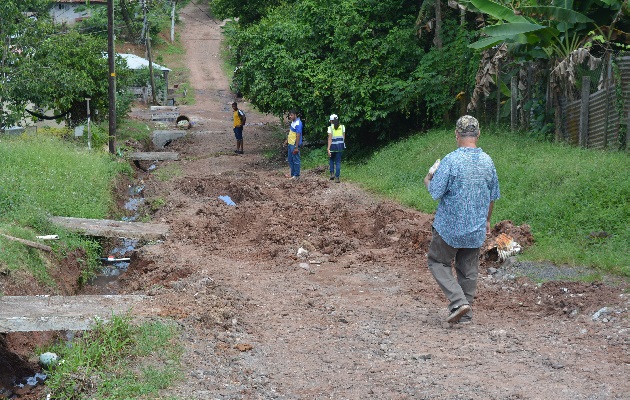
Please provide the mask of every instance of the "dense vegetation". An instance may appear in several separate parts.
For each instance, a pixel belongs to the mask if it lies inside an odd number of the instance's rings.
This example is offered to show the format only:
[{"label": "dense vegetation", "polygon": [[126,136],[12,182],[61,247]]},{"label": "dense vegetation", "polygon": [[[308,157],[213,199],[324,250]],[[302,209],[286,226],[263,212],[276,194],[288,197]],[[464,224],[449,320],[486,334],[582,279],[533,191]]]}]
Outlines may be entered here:
[{"label": "dense vegetation", "polygon": [[320,1],[306,0],[276,6],[258,21],[249,25],[231,23],[226,28],[226,35],[233,48],[233,61],[238,67],[234,77],[239,90],[262,111],[280,116],[295,107],[306,118],[309,129],[321,132],[327,123],[327,116],[333,112],[340,115],[358,141],[367,145],[375,141],[399,138],[410,129],[430,125],[452,109],[458,93],[472,91],[479,56],[467,47],[474,34],[462,28],[454,18],[445,22],[442,52],[431,46],[432,34],[419,37],[416,19],[420,8],[417,1],[401,0],[384,2],[373,0]]},{"label": "dense vegetation", "polygon": [[[402,137],[408,132],[451,121],[468,110],[478,116],[490,112],[495,113],[497,100],[501,105],[499,113],[503,118],[510,109],[511,99],[518,103],[519,120],[526,127],[547,138],[553,138],[553,109],[561,96],[570,97],[575,88],[575,80],[589,71],[589,56],[605,59],[616,49],[627,47],[619,29],[629,28],[627,2],[619,0],[595,0],[587,2],[532,0],[520,2],[480,0],[449,1],[447,6],[444,1],[312,0],[294,0],[274,4],[260,0],[245,3],[235,0],[210,0],[210,9],[220,18],[238,18],[237,22],[228,23],[225,30],[235,68],[234,81],[238,90],[262,111],[281,116],[291,109],[298,109],[314,131],[322,132],[329,114],[336,112],[351,130],[355,144],[367,146]],[[509,87],[510,78],[521,74],[537,84],[524,84],[520,94],[512,96]],[[560,69],[555,67],[579,48],[587,50],[581,59]],[[493,107],[484,106],[486,98]]]},{"label": "dense vegetation", "polygon": [[[92,120],[102,120],[108,116],[109,100],[108,96],[109,80],[109,70],[107,54],[107,18],[103,4],[83,6],[92,10],[95,18],[88,18],[83,25],[71,28],[62,24],[53,24],[48,11],[54,4],[52,0],[5,0],[0,3],[0,35],[3,39],[0,51],[0,102],[3,106],[0,110],[0,128],[24,124],[25,118],[33,118],[26,110],[34,111],[37,118],[41,118],[41,111],[51,110],[55,116],[73,126],[83,123],[87,119],[86,97],[91,99]],[[138,2],[133,2],[133,9],[129,0],[115,0],[116,9],[114,25],[121,38],[140,32],[146,17],[146,25],[150,35],[155,37],[170,19],[170,0],[151,1],[144,14]],[[125,62],[117,56],[115,61],[116,81],[116,115],[119,121],[123,120],[129,110],[132,98],[126,89],[139,79],[127,69]],[[148,81],[148,74],[144,74],[143,81]]]}]

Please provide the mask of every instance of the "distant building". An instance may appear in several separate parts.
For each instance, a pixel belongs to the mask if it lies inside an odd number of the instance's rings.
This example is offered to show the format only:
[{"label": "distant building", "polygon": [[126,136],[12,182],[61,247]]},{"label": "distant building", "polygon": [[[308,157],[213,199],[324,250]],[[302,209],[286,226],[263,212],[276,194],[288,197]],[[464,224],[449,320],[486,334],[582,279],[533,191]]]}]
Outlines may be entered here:
[{"label": "distant building", "polygon": [[[149,68],[149,60],[133,54],[127,53],[118,53],[116,54],[126,60],[127,66],[130,70],[137,70]],[[154,75],[160,73],[165,82],[165,87],[168,88],[168,75],[171,69],[160,65],[153,62],[152,65]],[[148,96],[151,96],[151,87],[148,86],[144,88],[131,88],[131,91],[140,97],[140,95],[145,103],[148,101]],[[162,93],[156,93],[158,98],[165,103],[168,90],[164,92]]]},{"label": "distant building", "polygon": [[49,12],[54,22],[58,24],[64,23],[71,26],[85,19],[90,17],[91,10],[87,7],[85,7],[88,3],[90,6],[101,7],[107,7],[107,0],[56,0],[53,4]]}]

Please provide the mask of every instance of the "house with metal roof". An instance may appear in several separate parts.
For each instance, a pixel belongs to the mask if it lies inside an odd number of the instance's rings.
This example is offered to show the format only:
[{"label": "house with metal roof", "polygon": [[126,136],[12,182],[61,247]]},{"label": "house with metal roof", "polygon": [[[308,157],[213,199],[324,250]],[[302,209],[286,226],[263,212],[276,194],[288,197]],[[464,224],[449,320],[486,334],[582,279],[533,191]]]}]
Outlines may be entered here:
[{"label": "house with metal roof", "polygon": [[[127,62],[127,67],[131,70],[149,69],[149,60],[146,59],[131,53],[117,53],[117,55],[123,58]],[[171,69],[160,65],[153,62],[152,65],[154,76],[160,71],[165,83],[165,89],[168,88],[168,75]],[[149,87],[145,88],[130,88],[137,95],[141,94],[144,102],[147,102],[147,98],[151,93],[147,91],[152,88]],[[162,99],[160,101],[166,102],[167,90],[157,96]]]}]

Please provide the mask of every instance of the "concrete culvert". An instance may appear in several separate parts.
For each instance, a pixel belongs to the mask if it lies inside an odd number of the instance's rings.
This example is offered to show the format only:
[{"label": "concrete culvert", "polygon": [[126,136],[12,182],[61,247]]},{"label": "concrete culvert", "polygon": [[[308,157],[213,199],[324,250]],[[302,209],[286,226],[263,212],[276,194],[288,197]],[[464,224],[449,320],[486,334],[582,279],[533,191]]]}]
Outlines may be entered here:
[{"label": "concrete culvert", "polygon": [[177,117],[176,122],[177,127],[180,128],[190,129],[192,126],[192,125],[189,118],[188,117],[184,115],[181,115]]}]

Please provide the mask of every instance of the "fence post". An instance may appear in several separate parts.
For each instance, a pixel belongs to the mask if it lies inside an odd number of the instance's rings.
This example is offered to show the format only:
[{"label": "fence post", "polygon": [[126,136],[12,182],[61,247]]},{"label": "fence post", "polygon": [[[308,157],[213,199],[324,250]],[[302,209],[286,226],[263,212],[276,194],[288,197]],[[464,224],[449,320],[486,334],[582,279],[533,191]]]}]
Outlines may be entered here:
[{"label": "fence post", "polygon": [[612,81],[612,56],[610,53],[607,60],[608,64],[607,73],[605,79],[605,121],[604,130],[603,145],[603,149],[607,149],[608,145],[608,139],[610,124],[610,120],[611,104],[614,100],[614,94],[610,97],[610,85]]},{"label": "fence post", "polygon": [[501,97],[501,90],[499,78],[500,78],[499,72],[500,70],[500,61],[497,61],[496,79],[497,93],[496,114],[496,122],[498,126],[500,119]]},{"label": "fence post", "polygon": [[584,76],[582,81],[581,104],[580,116],[579,133],[579,144],[583,147],[587,147],[588,139],[589,106],[590,88],[590,76]]},{"label": "fence post", "polygon": [[513,132],[516,128],[517,118],[518,88],[517,76],[512,76],[511,81],[511,129]]}]

